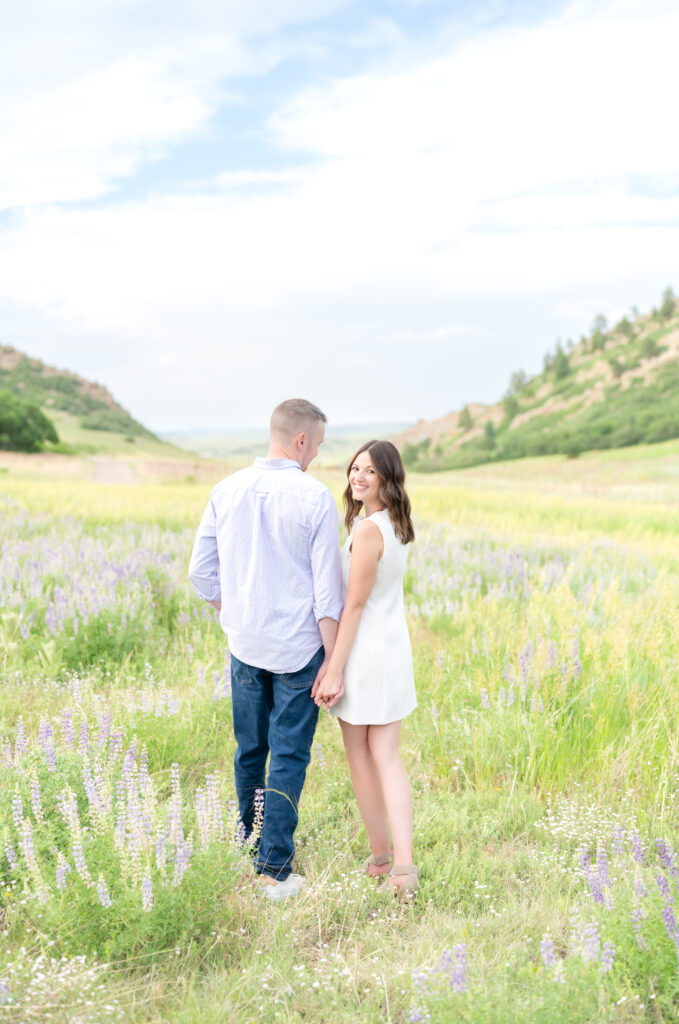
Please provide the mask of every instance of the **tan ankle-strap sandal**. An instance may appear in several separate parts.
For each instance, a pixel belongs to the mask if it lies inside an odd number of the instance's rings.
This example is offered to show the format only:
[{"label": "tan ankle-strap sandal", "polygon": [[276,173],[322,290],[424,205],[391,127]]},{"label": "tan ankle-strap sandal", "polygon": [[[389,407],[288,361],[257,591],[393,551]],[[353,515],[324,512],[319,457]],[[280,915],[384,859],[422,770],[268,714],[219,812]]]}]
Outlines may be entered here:
[{"label": "tan ankle-strap sandal", "polygon": [[393,857],[392,853],[383,855],[371,855],[366,861],[364,866],[365,872],[369,877],[379,877],[383,874],[388,874],[388,872],[382,872],[377,875],[371,874],[368,869],[372,866],[378,867],[386,865],[391,865]]},{"label": "tan ankle-strap sandal", "polygon": [[[394,865],[390,871],[388,878],[379,886],[378,892],[391,892],[403,900],[412,899],[418,890],[420,872],[416,865]],[[397,878],[402,879],[397,882]]]}]

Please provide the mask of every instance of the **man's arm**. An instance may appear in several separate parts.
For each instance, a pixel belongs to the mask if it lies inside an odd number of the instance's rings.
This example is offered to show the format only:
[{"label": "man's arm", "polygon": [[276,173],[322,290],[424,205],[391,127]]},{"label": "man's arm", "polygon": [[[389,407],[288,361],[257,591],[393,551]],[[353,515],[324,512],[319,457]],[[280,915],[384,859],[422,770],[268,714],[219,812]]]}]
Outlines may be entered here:
[{"label": "man's arm", "polygon": [[312,688],[312,698],[326,671],[328,663],[334,649],[342,606],[342,575],[339,550],[338,521],[336,505],[330,492],[326,490],[320,499],[313,531],[310,540],[310,554],[314,591],[314,614],[320,630],[325,653],[325,657]]},{"label": "man's arm", "polygon": [[190,560],[188,574],[197,593],[219,611],[221,607],[221,589],[219,571],[219,559],[216,532],[216,516],[212,496],[205,510],[195,539]]}]

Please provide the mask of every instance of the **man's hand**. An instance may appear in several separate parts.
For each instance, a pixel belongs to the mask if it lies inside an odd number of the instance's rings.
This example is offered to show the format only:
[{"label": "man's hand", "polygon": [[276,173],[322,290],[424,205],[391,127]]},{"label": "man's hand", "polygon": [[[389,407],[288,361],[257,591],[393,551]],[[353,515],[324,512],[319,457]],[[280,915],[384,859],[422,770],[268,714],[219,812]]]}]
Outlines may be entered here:
[{"label": "man's hand", "polygon": [[312,696],[315,702],[318,707],[328,709],[334,706],[344,694],[344,682],[342,673],[327,673],[327,667],[321,678],[322,667],[312,689]]}]

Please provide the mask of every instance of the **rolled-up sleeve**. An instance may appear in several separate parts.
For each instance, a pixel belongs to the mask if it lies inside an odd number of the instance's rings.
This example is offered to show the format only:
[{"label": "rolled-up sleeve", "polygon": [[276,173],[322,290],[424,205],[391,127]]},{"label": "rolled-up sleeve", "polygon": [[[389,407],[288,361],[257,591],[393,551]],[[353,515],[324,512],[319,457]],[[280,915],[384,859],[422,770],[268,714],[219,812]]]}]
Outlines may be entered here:
[{"label": "rolled-up sleeve", "polygon": [[189,565],[188,575],[198,595],[207,601],[220,601],[221,594],[218,547],[216,533],[216,516],[212,496],[205,510],[194,543]]},{"label": "rolled-up sleeve", "polygon": [[342,592],[342,576],[339,546],[338,517],[336,505],[330,491],[326,490],[321,495],[315,508],[312,523],[312,530],[309,543],[314,595],[313,606],[313,614],[317,624],[323,617],[339,621],[343,607]]}]

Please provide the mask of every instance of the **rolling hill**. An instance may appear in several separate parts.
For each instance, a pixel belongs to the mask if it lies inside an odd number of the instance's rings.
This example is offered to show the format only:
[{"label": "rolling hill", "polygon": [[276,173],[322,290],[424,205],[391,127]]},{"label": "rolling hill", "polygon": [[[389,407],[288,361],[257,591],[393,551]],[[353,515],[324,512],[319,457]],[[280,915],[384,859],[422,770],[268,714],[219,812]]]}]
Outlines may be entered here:
[{"label": "rolling hill", "polygon": [[459,468],[528,456],[563,454],[575,457],[581,452],[663,441],[679,437],[679,303],[668,287],[661,307],[645,315],[636,314],[609,328],[602,316],[596,318],[590,336],[545,354],[543,372],[530,379],[521,372],[514,373],[505,396],[495,405],[472,404],[436,420],[422,421],[393,438],[409,467],[424,472]]},{"label": "rolling hill", "polygon": [[120,406],[105,387],[65,370],[54,368],[11,347],[0,345],[0,391],[7,390],[37,405],[55,425],[59,438],[59,443],[46,445],[46,450],[72,454],[120,453],[131,454],[166,454],[177,453],[177,449],[157,437]]}]

